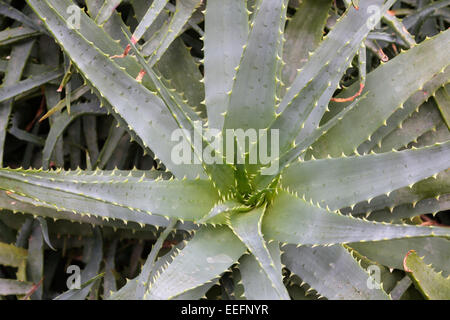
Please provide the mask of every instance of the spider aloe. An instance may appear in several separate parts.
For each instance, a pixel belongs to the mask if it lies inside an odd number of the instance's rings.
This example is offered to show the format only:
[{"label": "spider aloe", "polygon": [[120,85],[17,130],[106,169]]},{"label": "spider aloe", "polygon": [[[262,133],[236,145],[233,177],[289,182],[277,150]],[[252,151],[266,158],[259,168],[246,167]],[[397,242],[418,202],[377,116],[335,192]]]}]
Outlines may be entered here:
[{"label": "spider aloe", "polygon": [[[102,219],[116,226],[123,222],[163,228],[139,275],[111,294],[110,299],[200,299],[216,283],[223,285],[232,297],[252,299],[289,299],[304,295],[304,290],[329,299],[390,299],[396,279],[389,269],[403,269],[402,261],[408,251],[414,249],[445,274],[449,271],[445,256],[435,252],[448,252],[450,229],[440,226],[417,225],[407,218],[448,209],[450,144],[448,128],[420,145],[407,145],[414,140],[397,133],[412,113],[437,92],[444,90],[449,78],[450,31],[444,31],[417,44],[405,28],[397,28],[402,22],[388,12],[396,0],[347,1],[347,9],[323,36],[332,1],[324,0],[303,1],[294,17],[287,21],[287,0],[208,0],[205,5],[199,0],[177,1],[175,7],[166,0],[154,0],[132,32],[121,22],[116,22],[115,6],[122,1],[106,1],[99,7],[87,0],[88,12],[78,11],[78,26],[73,26],[73,2],[69,0],[26,0],[42,24],[71,62],[65,74],[77,71],[104,107],[144,150],[158,161],[158,167],[150,171],[47,170],[56,139],[44,149],[43,170],[0,168],[0,188],[7,191],[7,197],[28,208],[34,215],[101,224]],[[202,78],[199,83],[190,73],[166,75],[162,61],[169,47],[176,44],[186,22],[202,4],[204,20]],[[382,19],[392,23],[406,50],[366,74],[366,45],[369,34]],[[168,234],[183,229],[191,235],[165,255],[157,255]],[[353,64],[358,70],[360,78],[348,87],[339,85]],[[251,160],[252,152],[261,155],[261,148],[265,148],[271,163]],[[189,161],[179,161],[180,143],[188,143]],[[381,282],[369,286],[374,265],[381,274]],[[13,98],[17,91],[3,89],[2,101]],[[226,134],[227,130],[245,132],[244,140]],[[241,147],[246,146],[239,160],[234,152]],[[193,81],[200,90],[186,91]],[[448,100],[440,105],[448,112]],[[173,138],[173,132],[181,132],[178,140]],[[161,15],[171,18],[161,22]]]}]

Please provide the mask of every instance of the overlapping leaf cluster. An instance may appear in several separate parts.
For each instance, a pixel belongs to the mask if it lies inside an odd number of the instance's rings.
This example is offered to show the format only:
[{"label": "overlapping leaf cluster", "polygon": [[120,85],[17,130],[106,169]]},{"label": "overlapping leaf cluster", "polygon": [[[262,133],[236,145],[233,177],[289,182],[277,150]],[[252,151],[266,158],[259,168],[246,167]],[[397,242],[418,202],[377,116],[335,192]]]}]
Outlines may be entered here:
[{"label": "overlapping leaf cluster", "polygon": [[[0,1],[3,29],[0,33],[2,84],[0,92],[0,206],[0,296],[40,299],[199,299],[203,297],[227,299],[364,299],[449,298],[450,229],[443,224],[450,201],[450,104],[448,83],[450,67],[449,1],[413,1],[249,0],[117,1],[28,0],[20,4]],[[178,142],[170,138],[175,130],[183,128],[187,138],[198,134],[198,122],[204,130],[253,129],[264,133],[251,148],[259,148],[275,129],[279,131],[278,171],[267,174],[263,163],[194,162],[179,164],[172,156]],[[54,285],[65,271],[60,263],[82,265],[81,287],[68,290]],[[198,156],[197,146],[192,143],[194,157]],[[210,146],[205,135],[202,146]]]}]

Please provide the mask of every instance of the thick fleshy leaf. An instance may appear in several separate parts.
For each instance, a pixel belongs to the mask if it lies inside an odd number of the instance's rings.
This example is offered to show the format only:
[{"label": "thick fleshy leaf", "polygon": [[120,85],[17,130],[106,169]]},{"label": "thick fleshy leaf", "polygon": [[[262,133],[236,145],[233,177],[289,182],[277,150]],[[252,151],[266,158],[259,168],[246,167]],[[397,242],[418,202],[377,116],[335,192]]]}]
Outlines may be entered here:
[{"label": "thick fleshy leaf", "polygon": [[206,222],[214,224],[226,224],[229,219],[230,215],[234,214],[234,213],[238,214],[244,212],[250,211],[250,208],[237,201],[233,199],[217,203],[210,211],[208,214],[199,221],[201,223]]},{"label": "thick fleshy leaf", "polygon": [[417,144],[415,141],[412,145],[415,147],[419,148],[425,146],[433,145],[434,144],[443,142],[448,141],[450,140],[450,131],[445,123],[440,123],[442,124],[438,124],[435,128],[430,131],[427,132],[421,136],[417,139]]},{"label": "thick fleshy leaf", "polygon": [[421,257],[424,256],[424,259],[427,264],[432,264],[437,271],[443,271],[445,277],[450,275],[450,241],[446,239],[426,237],[426,238],[403,239],[361,243],[353,243],[349,245],[363,255],[388,267],[403,270],[403,259],[409,250],[415,250]]},{"label": "thick fleshy leaf", "polygon": [[[122,47],[125,48],[127,43],[126,42],[122,35],[122,28],[126,28],[125,22],[123,20],[121,13],[117,10],[111,10],[110,13],[111,13],[107,20],[100,26],[112,39],[119,40]],[[88,11],[88,13],[92,20],[94,21],[97,16],[105,3],[103,0],[99,1],[100,0],[87,0],[85,1]],[[127,34],[131,37],[131,32],[127,29]]]},{"label": "thick fleshy leaf", "polygon": [[317,247],[313,248],[306,246],[296,247],[292,245],[283,247],[282,261],[288,269],[299,277],[322,296],[332,300],[368,300],[388,300],[389,297],[382,289],[375,286],[369,274],[352,256],[345,248],[339,245],[335,245],[328,247]]},{"label": "thick fleshy leaf", "polygon": [[410,48],[416,45],[416,42],[414,38],[407,30],[405,26],[400,19],[399,19],[393,14],[390,13],[392,12],[386,12],[388,13],[384,14],[382,19],[397,35],[404,42],[406,47]]},{"label": "thick fleshy leaf", "polygon": [[450,85],[446,85],[437,91],[435,95],[435,99],[442,116],[450,131],[450,96],[448,92],[449,88],[450,90]]},{"label": "thick fleshy leaf", "polygon": [[[125,122],[131,133],[135,133],[134,138],[153,151],[174,174],[181,178],[185,176],[194,178],[202,174],[201,166],[194,164],[184,164],[177,165],[172,161],[171,152],[175,142],[170,140],[171,135],[179,127],[172,117],[161,99],[154,93],[144,87],[117,64],[104,54],[98,47],[97,40],[95,40],[95,46],[90,42],[76,29],[70,29],[66,20],[59,11],[49,4],[50,1],[38,1],[30,0],[29,3],[39,16],[45,19],[46,26],[52,32],[59,43],[67,52],[74,63],[84,76],[95,89],[102,93],[102,98],[106,100],[106,104],[121,123]],[[62,3],[51,3],[60,10]],[[85,22],[87,26],[96,30],[97,26],[92,27],[89,23]],[[83,18],[85,13],[80,13]]]},{"label": "thick fleshy leaf", "polygon": [[104,274],[100,274],[96,276],[81,284],[80,288],[78,289],[71,289],[66,291],[53,299],[54,300],[85,300],[90,291],[98,280],[104,276]]},{"label": "thick fleshy leaf", "polygon": [[263,269],[261,264],[253,254],[245,255],[239,260],[239,269],[241,276],[241,280],[244,287],[244,294],[247,299],[252,300],[271,300],[290,299],[282,280],[282,275],[281,254],[278,242],[272,242],[266,246],[270,254],[270,259],[272,259],[274,263],[273,269],[276,269],[278,274],[276,274],[277,282],[280,283],[281,295],[278,291],[273,282],[269,278],[265,270]]},{"label": "thick fleshy leaf", "polygon": [[[71,211],[65,211],[57,210],[53,205],[33,199],[2,191],[0,193],[0,207],[7,210],[17,213],[29,214],[35,216],[57,220],[64,220],[68,221],[108,227],[115,229],[120,229],[141,230],[144,225],[165,227],[168,223],[167,219],[161,216],[147,214],[143,215],[137,211],[132,211],[126,208],[106,204],[91,214],[82,214]],[[186,229],[182,226],[187,226],[187,230],[193,229],[193,224],[189,222],[185,222],[184,224],[180,225],[180,229]],[[3,212],[0,217],[7,215]]]},{"label": "thick fleshy leaf", "polygon": [[403,21],[403,23],[407,29],[410,29],[425,19],[431,14],[441,8],[448,7],[450,4],[450,0],[442,0],[438,1],[432,2],[427,5],[424,5],[419,8],[416,12],[406,17]]},{"label": "thick fleshy leaf", "polygon": [[344,248],[349,251],[353,258],[357,261],[359,265],[367,271],[371,276],[371,280],[368,284],[368,287],[375,288],[376,287],[382,289],[386,293],[390,294],[397,284],[404,276],[402,272],[395,271],[387,267],[382,265],[375,261],[371,260],[366,257],[361,255],[356,251],[352,249],[347,245],[343,245]]},{"label": "thick fleshy leaf", "polygon": [[299,198],[284,191],[280,190],[265,214],[262,227],[263,233],[266,239],[273,239],[285,243],[311,245],[328,245],[342,243],[386,240],[391,239],[418,237],[435,236],[450,237],[450,229],[443,227],[430,227],[410,225],[390,224],[374,222],[342,215],[337,212],[331,212],[303,199]]},{"label": "thick fleshy leaf", "polygon": [[[277,159],[271,161],[268,167],[263,167],[258,175],[254,180],[254,184],[260,189],[264,188],[277,178],[279,174],[287,167],[297,160],[303,159],[305,153],[312,144],[331,128],[344,118],[344,117],[352,108],[356,106],[360,99],[357,100],[342,110],[329,121],[317,128],[313,130],[310,134],[300,141],[297,141],[295,146],[294,146],[283,154]],[[275,170],[271,169],[265,172],[269,168],[274,167],[277,166]],[[365,98],[364,95],[361,99]]]},{"label": "thick fleshy leaf", "polygon": [[[174,90],[165,83],[160,75],[149,66],[139,50],[135,46],[131,39],[127,38],[130,46],[136,54],[137,58],[143,69],[150,77],[159,94],[169,109],[171,114],[177,122],[180,129],[184,129],[189,131],[191,140],[194,132],[193,128],[195,121],[202,121],[199,117],[181,97],[180,95],[174,92]],[[190,139],[187,136],[186,139]]]},{"label": "thick fleshy leaf", "polygon": [[100,25],[104,24],[111,16],[122,1],[123,0],[105,0],[97,15],[95,19],[96,23]]},{"label": "thick fleshy leaf", "polygon": [[[427,40],[398,56],[371,72],[367,77],[365,90],[369,92],[368,97],[355,108],[336,126],[319,139],[313,146],[313,153],[315,157],[337,156],[342,153],[351,154],[362,143],[369,138],[398,109],[402,109],[402,104],[406,102],[410,96],[421,88],[437,74],[444,71],[450,62],[450,57],[447,53],[450,49],[450,32],[448,29],[431,39]],[[357,83],[348,92],[349,96],[357,91]],[[353,130],[348,130],[349,126]]]},{"label": "thick fleshy leaf", "polygon": [[0,169],[0,188],[23,196],[35,199],[39,202],[48,203],[61,210],[92,214],[105,209],[111,205],[131,209],[130,213],[127,218],[118,216],[114,217],[123,220],[129,220],[137,222],[144,222],[142,218],[150,213],[190,220],[195,220],[205,216],[220,198],[209,181],[200,180],[188,181],[148,179],[144,174],[141,178],[131,176],[118,177],[114,175],[108,176],[83,174],[80,170],[79,175],[66,175],[62,172],[42,172],[34,170],[29,171],[23,170]]},{"label": "thick fleshy leaf", "polygon": [[297,76],[286,93],[277,110],[278,116],[268,129],[280,129],[280,138],[279,145],[280,153],[286,152],[297,139],[302,139],[307,136],[317,127],[340,80],[364,39],[372,27],[368,21],[371,16],[369,6],[378,7],[381,13],[385,12],[393,1],[389,1],[384,6],[381,0],[361,3],[360,10],[351,9],[330,32]]},{"label": "thick fleshy leaf", "polygon": [[197,8],[201,4],[201,0],[187,0],[183,1],[177,2],[175,12],[169,23],[165,23],[159,31],[158,41],[150,41],[143,45],[142,50],[144,54],[149,56],[148,62],[151,67],[158,62],[161,57],[170,45],[181,32],[186,24]]},{"label": "thick fleshy leaf", "polygon": [[[114,300],[134,300],[136,296],[136,292],[138,285],[139,276],[131,280],[127,280],[127,283],[119,290],[111,295],[109,299]],[[165,268],[168,264],[172,262],[175,257],[177,252],[184,247],[184,242],[182,242],[173,247],[168,253],[161,257],[155,262],[154,266],[151,270],[149,277],[154,278],[157,273],[161,270]],[[192,300],[196,300],[202,298],[212,285],[214,285],[214,281],[210,281],[200,286],[194,288],[172,298],[174,300],[183,299]]]},{"label": "thick fleshy leaf", "polygon": [[277,78],[281,65],[281,53],[283,34],[286,17],[287,1],[283,0],[260,0],[258,4],[247,42],[236,74],[236,78],[233,85],[228,109],[226,113],[224,125],[224,129],[250,129],[254,130],[265,129],[275,117]]},{"label": "thick fleshy leaf", "polygon": [[405,266],[408,270],[409,274],[415,285],[427,299],[436,300],[446,300],[450,299],[450,277],[444,278],[441,274],[436,272],[431,265],[427,265],[417,254],[415,251],[410,251],[405,258],[404,263]]},{"label": "thick fleshy leaf", "polygon": [[[70,221],[63,219],[54,218],[47,220],[49,235],[53,245],[57,249],[63,249],[66,241],[66,248],[73,246],[78,247],[82,245],[80,238],[91,237],[93,234],[89,221],[93,221],[94,225],[101,226],[106,239],[138,239],[155,241],[156,237],[156,227],[149,225],[142,227],[135,223],[129,223],[126,225],[117,221],[103,221],[97,218],[84,216],[84,221],[74,219]],[[21,226],[29,220],[33,222],[33,213],[24,214],[20,213],[12,213],[5,210],[0,215],[0,220],[14,230],[22,231]],[[59,254],[47,251],[53,259]],[[54,216],[58,217],[59,212],[54,209]],[[35,205],[29,205],[30,209]],[[34,212],[32,208],[29,212]],[[13,200],[17,203],[19,201]],[[29,235],[25,235],[27,238]]]},{"label": "thick fleshy leaf", "polygon": [[398,222],[403,219],[412,218],[420,215],[427,214],[435,214],[442,211],[450,210],[450,194],[443,194],[438,199],[432,198],[424,199],[414,204],[405,204],[395,207],[391,209],[384,209],[375,211],[370,213],[367,217],[368,219],[377,221],[394,222],[394,221]]},{"label": "thick fleshy leaf", "polygon": [[170,79],[170,83],[175,90],[182,94],[184,98],[188,100],[190,106],[192,106],[196,112],[201,112],[202,117],[206,116],[205,108],[202,104],[205,98],[205,92],[204,88],[203,77],[201,73],[197,62],[181,39],[177,38],[170,46],[161,59],[155,66],[166,79]]},{"label": "thick fleshy leaf", "polygon": [[15,97],[21,94],[31,90],[37,88],[42,85],[53,80],[57,79],[62,76],[64,72],[60,69],[55,70],[47,72],[21,81],[11,85],[2,86],[0,89],[0,102],[4,102],[4,101]]},{"label": "thick fleshy leaf", "polygon": [[[371,149],[377,153],[389,151],[394,147],[387,149],[389,145],[388,143],[383,149],[384,151],[380,150],[381,146],[382,140],[397,131],[397,132],[402,129],[403,125],[408,118],[414,116],[414,112],[419,110],[424,103],[445,83],[447,82],[450,76],[450,67],[446,67],[445,71],[436,75],[421,88],[409,97],[405,103],[403,103],[402,108],[399,108],[393,112],[384,125],[380,127],[371,135],[370,140],[367,140],[358,147],[358,152],[362,154],[368,153]],[[341,109],[335,103],[330,106],[331,113],[325,114],[322,121],[326,121],[329,116]],[[431,104],[430,100],[427,104]]]},{"label": "thick fleshy leaf", "polygon": [[157,0],[153,1],[145,14],[142,18],[138,25],[133,33],[133,41],[137,42],[141,39],[144,34],[148,29],[154,22],[160,13],[164,8],[168,1],[169,0]]},{"label": "thick fleshy leaf", "polygon": [[[244,258],[247,262],[248,266],[252,271],[247,270],[242,274],[243,278],[250,272],[256,272],[260,273],[260,268],[263,274],[259,275],[260,281],[264,282],[261,287],[272,287],[271,299],[280,299],[285,300],[290,298],[283,283],[281,265],[278,260],[278,264],[275,259],[279,259],[279,255],[274,257],[271,253],[276,254],[275,246],[271,252],[261,232],[261,226],[263,217],[265,210],[265,205],[249,212],[233,214],[230,218],[229,226],[240,240],[245,244],[252,254],[253,257]],[[257,290],[250,288],[250,296],[257,294]],[[256,266],[246,259],[252,260],[254,256],[256,260]],[[261,290],[261,299],[264,295]],[[247,293],[246,297],[252,299]],[[244,287],[245,289],[245,280]]]},{"label": "thick fleshy leaf", "polygon": [[196,288],[210,281],[228,269],[232,264],[236,262],[246,249],[245,245],[238,239],[227,226],[217,227],[203,227],[195,234],[193,239],[188,242],[187,246],[176,255],[171,263],[155,278],[144,298],[147,299],[168,299],[180,295],[188,290]]},{"label": "thick fleshy leaf", "polygon": [[30,28],[26,27],[17,27],[15,28],[8,28],[2,31],[0,31],[0,46],[2,46],[12,44],[17,42],[20,41],[38,36],[40,32]]},{"label": "thick fleshy leaf", "polygon": [[162,232],[155,244],[152,248],[150,254],[149,254],[145,263],[142,268],[141,274],[139,275],[136,291],[135,299],[143,300],[144,295],[147,290],[150,283],[150,276],[152,272],[155,272],[155,263],[157,256],[163,245],[163,244],[167,237],[173,230],[176,224],[176,220],[172,219],[169,223],[168,227]]},{"label": "thick fleshy leaf", "polygon": [[[96,44],[94,45],[107,55],[120,55],[127,44],[124,40],[122,28],[126,28],[119,13],[114,12],[112,16],[103,26],[99,27],[94,20],[105,1],[91,0],[86,0],[89,16],[85,14],[83,10],[80,11],[80,24],[76,26],[85,39]],[[71,15],[78,12],[73,11],[75,7],[71,7],[75,3],[71,0],[49,0],[48,2],[57,12],[57,13],[67,21],[71,21]],[[124,57],[126,58],[114,60],[117,64],[125,68],[126,72],[135,78],[140,70],[138,63],[130,57]],[[148,77],[144,77],[143,84],[147,87],[149,87]],[[69,7],[73,10],[66,10]]]},{"label": "thick fleshy leaf", "polygon": [[380,146],[377,146],[372,150],[376,153],[381,153],[391,151],[392,149],[397,150],[407,146],[410,142],[417,141],[417,139],[425,133],[434,129],[443,122],[440,113],[435,104],[429,101],[427,103],[423,104],[417,112],[412,114],[412,115],[400,124],[400,127],[393,131],[380,142]]},{"label": "thick fleshy leaf", "polygon": [[281,184],[286,188],[319,204],[323,207],[327,206],[332,210],[354,205],[360,201],[369,200],[375,197],[415,183],[447,169],[449,165],[450,151],[450,141],[442,144],[418,149],[360,156],[314,160],[298,162],[288,167],[282,175]]},{"label": "thick fleshy leaf", "polygon": [[207,2],[205,18],[205,28],[204,45],[205,57],[204,61],[205,73],[205,98],[207,109],[209,128],[222,129],[224,120],[223,113],[227,111],[229,100],[229,93],[232,89],[233,83],[233,78],[236,73],[235,68],[239,65],[242,54],[248,35],[247,11],[246,10],[245,1],[239,0],[224,1],[220,0],[212,0]]},{"label": "thick fleshy leaf", "polygon": [[364,201],[357,204],[351,211],[353,215],[361,215],[365,214],[368,215],[372,212],[385,209],[394,210],[396,206],[408,204],[407,205],[415,206],[419,201],[431,198],[438,198],[443,195],[450,193],[450,168],[444,171],[443,171],[436,175],[416,183],[410,187],[406,187],[395,190],[388,194],[386,194],[376,197],[371,202]]},{"label": "thick fleshy leaf", "polygon": [[[215,187],[216,187],[225,194],[229,193],[230,186],[234,184],[233,174],[235,169],[229,164],[224,164],[208,163],[203,160],[203,148],[210,147],[209,142],[203,136],[201,121],[199,117],[181,97],[168,88],[162,80],[162,77],[155,73],[153,69],[147,64],[144,58],[132,42],[133,41],[129,40],[130,47],[134,50],[139,61],[152,80],[159,93],[169,109],[173,117],[182,131],[183,135],[183,142],[188,143],[192,151],[194,159],[194,163],[201,163],[205,171]],[[200,140],[199,144],[195,140]],[[222,163],[226,161],[222,158]]]},{"label": "thick fleshy leaf", "polygon": [[[112,293],[108,300],[132,300],[136,298],[136,294],[140,277],[141,277],[142,272],[138,276],[131,280],[127,280],[126,284],[117,291]],[[159,258],[155,263],[154,267],[150,269],[150,274],[145,276],[147,278],[155,276],[156,272],[172,261],[174,256],[176,255],[177,250],[179,250],[184,246],[184,242],[183,242],[176,245],[167,253]]]},{"label": "thick fleshy leaf", "polygon": [[283,84],[289,87],[294,80],[298,69],[305,65],[309,58],[310,52],[314,52],[320,43],[322,37],[329,11],[332,1],[328,0],[306,0],[301,2],[294,15],[289,20],[285,33],[286,41],[283,50],[283,59],[286,64],[283,69]]}]

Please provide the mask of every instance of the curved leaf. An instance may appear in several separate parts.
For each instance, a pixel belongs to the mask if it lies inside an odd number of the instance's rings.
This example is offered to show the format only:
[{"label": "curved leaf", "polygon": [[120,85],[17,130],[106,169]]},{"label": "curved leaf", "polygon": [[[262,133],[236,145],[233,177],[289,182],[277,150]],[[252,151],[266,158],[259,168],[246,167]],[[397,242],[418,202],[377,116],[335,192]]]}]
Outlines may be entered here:
[{"label": "curved leaf", "polygon": [[381,194],[388,193],[405,186],[409,186],[449,168],[450,148],[450,142],[437,145],[418,149],[360,156],[324,159],[297,162],[288,167],[282,175],[281,184],[286,188],[318,203],[323,207],[327,206],[332,210],[354,205],[360,201],[369,200]]},{"label": "curved leaf", "polygon": [[[351,154],[357,147],[371,136],[396,110],[401,109],[408,98],[421,88],[437,74],[444,71],[450,63],[450,56],[446,54],[450,49],[450,31],[447,30],[434,37],[423,42],[391,60],[368,74],[365,89],[368,93],[368,97],[344,117],[342,121],[323,136],[314,144],[312,154],[316,157],[337,156],[342,153]],[[349,93],[357,91],[357,84],[353,84]],[[348,130],[351,126],[352,130]]]},{"label": "curved leaf", "polygon": [[156,275],[155,280],[150,287],[144,298],[147,299],[169,299],[185,292],[203,285],[216,277],[228,269],[232,264],[236,262],[246,249],[242,243],[227,226],[220,227],[202,227],[188,243],[186,247],[175,256],[172,262],[164,269],[160,275]]},{"label": "curved leaf", "polygon": [[205,28],[204,45],[205,57],[204,61],[205,73],[204,81],[205,85],[205,99],[207,110],[209,128],[222,129],[224,121],[224,112],[228,110],[229,98],[228,92],[232,89],[236,72],[235,68],[239,65],[243,50],[245,44],[248,36],[247,10],[245,5],[245,1],[239,0],[224,1],[220,0],[212,0],[207,2],[205,17]]},{"label": "curved leaf", "polygon": [[381,289],[374,286],[368,272],[359,264],[345,248],[339,245],[334,245],[330,247],[319,247],[313,248],[305,246],[297,247],[289,245],[283,248],[282,261],[290,271],[297,275],[312,288],[317,291],[320,295],[332,300],[368,300],[388,300],[389,296]]},{"label": "curved leaf", "polygon": [[[245,255],[239,260],[239,270],[241,275],[241,279],[244,289],[244,294],[247,299],[252,300],[278,300],[282,299],[287,300],[291,299],[283,283],[282,276],[281,254],[278,242],[272,242],[266,246],[270,254],[270,259],[275,263],[271,267],[275,271],[271,271],[263,269],[261,264],[253,254]],[[268,276],[268,272],[271,272],[273,276],[278,278],[275,284]]]},{"label": "curved leaf", "polygon": [[374,222],[355,218],[328,211],[302,199],[290,194],[285,191],[280,190],[277,197],[273,200],[273,204],[268,208],[264,218],[262,228],[264,236],[268,239],[273,239],[285,243],[309,245],[328,245],[342,243],[374,241],[404,238],[434,236],[450,237],[450,229],[443,227],[430,227],[410,225],[392,224]]},{"label": "curved leaf", "polygon": [[431,265],[426,265],[424,261],[419,257],[415,251],[410,251],[406,256],[404,262],[405,267],[408,269],[409,274],[415,285],[427,299],[436,300],[446,300],[450,299],[450,277],[446,278],[442,277],[442,275],[434,270]]},{"label": "curved leaf", "polygon": [[[262,287],[272,287],[271,298],[274,299],[288,300],[289,296],[283,283],[281,265],[278,257],[271,255],[276,254],[277,242],[272,247],[272,251],[270,251],[261,232],[261,225],[265,209],[265,205],[249,212],[233,214],[230,218],[229,226],[239,239],[245,244],[252,254],[252,257],[243,259],[251,269],[252,267],[252,272],[260,273],[262,269],[263,274],[258,277],[259,281],[263,282]],[[246,282],[244,278],[248,277],[248,270],[245,270],[242,274],[245,289]],[[251,261],[253,256],[256,261],[256,266]],[[254,294],[259,294],[252,289],[248,291]],[[252,299],[251,295],[246,294],[247,298]],[[278,258],[278,263],[275,262]]]},{"label": "curved leaf", "polygon": [[287,1],[283,0],[262,0],[258,3],[247,42],[237,69],[224,122],[224,129],[250,129],[257,130],[266,128],[275,117],[277,78],[281,62],[282,39],[286,17]]},{"label": "curved leaf", "polygon": [[[172,161],[171,152],[176,143],[170,140],[171,135],[178,127],[177,123],[171,116],[163,102],[157,95],[144,87],[117,64],[108,57],[97,47],[90,42],[76,29],[70,29],[65,18],[50,4],[48,0],[44,1],[29,0],[28,2],[40,17],[45,19],[46,26],[53,34],[55,38],[66,51],[74,63],[91,85],[102,94],[102,98],[106,100],[106,104],[121,123],[125,120],[130,131],[136,133],[139,137],[134,137],[142,142],[144,146],[150,148],[174,174],[181,178],[185,176],[193,178],[203,174],[201,166],[193,164],[184,164],[177,165]],[[52,4],[60,7],[62,4]]]},{"label": "curved leaf", "polygon": [[44,148],[42,152],[43,154],[43,168],[48,169],[50,160],[58,140],[65,130],[70,123],[79,117],[87,114],[102,115],[106,114],[106,110],[99,109],[98,104],[100,103],[97,101],[87,103],[82,103],[72,106],[72,109],[70,115],[66,112],[62,113],[55,117],[53,125],[51,127],[46,139]]},{"label": "curved leaf", "polygon": [[424,256],[424,259],[427,264],[431,264],[440,271],[443,271],[445,276],[450,276],[450,241],[446,239],[428,237],[426,238],[400,239],[396,240],[389,240],[376,242],[360,243],[353,243],[349,245],[363,255],[388,267],[403,270],[403,258],[409,250],[415,250],[420,256]]},{"label": "curved leaf", "polygon": [[209,211],[220,198],[209,181],[198,180],[192,181],[160,180],[149,179],[144,175],[140,178],[129,176],[120,177],[113,175],[108,176],[84,174],[80,171],[78,175],[66,175],[52,171],[44,172],[33,170],[22,170],[0,169],[0,188],[23,196],[35,199],[39,202],[48,203],[61,210],[87,214],[95,214],[104,210],[100,215],[111,215],[117,212],[110,212],[106,210],[110,205],[130,209],[126,218],[119,216],[113,217],[124,220],[129,220],[142,223],[149,213],[189,220],[199,219],[209,212]]}]

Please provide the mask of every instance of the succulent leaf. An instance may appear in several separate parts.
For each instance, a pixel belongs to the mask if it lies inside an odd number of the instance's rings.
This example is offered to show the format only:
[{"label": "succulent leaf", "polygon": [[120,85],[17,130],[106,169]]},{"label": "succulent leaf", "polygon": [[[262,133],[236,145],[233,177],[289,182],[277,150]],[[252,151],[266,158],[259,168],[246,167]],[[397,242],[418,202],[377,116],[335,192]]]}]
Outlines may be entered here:
[{"label": "succulent leaf", "polygon": [[409,250],[415,250],[420,256],[424,256],[425,261],[427,264],[431,264],[439,271],[443,271],[445,277],[450,275],[450,254],[448,250],[449,240],[441,238],[414,238],[412,239],[407,239],[389,240],[376,242],[360,243],[353,243],[349,245],[363,255],[388,267],[403,270],[403,258]]},{"label": "succulent leaf", "polygon": [[286,243],[308,245],[328,245],[355,242],[378,241],[383,240],[404,238],[435,236],[440,236],[448,238],[450,235],[450,229],[443,227],[430,227],[401,224],[393,224],[379,223],[363,219],[359,219],[326,210],[313,203],[281,190],[271,206],[267,211],[264,217],[262,229],[264,235],[267,239],[271,239]]},{"label": "succulent leaf", "polygon": [[[323,207],[327,206],[332,210],[354,205],[360,201],[369,200],[379,195],[407,186],[411,186],[417,182],[434,175],[448,168],[448,159],[450,155],[450,143],[443,144],[419,149],[368,155],[305,161],[300,161],[288,167],[282,176],[281,184],[286,188],[318,203]],[[355,190],[349,194],[348,190]],[[359,184],[364,180],[364,185]],[[323,179],[319,178],[323,175]]]},{"label": "succulent leaf", "polygon": [[440,300],[448,300],[450,296],[450,278],[445,278],[434,270],[431,265],[426,265],[424,261],[420,258],[414,250],[408,252],[405,258],[404,266],[407,268],[411,278],[416,286],[427,299]]},{"label": "succulent leaf", "polygon": [[[376,131],[393,112],[400,108],[414,92],[421,88],[434,77],[445,70],[450,62],[449,56],[444,54],[441,58],[435,55],[448,51],[450,33],[449,31],[445,31],[440,34],[401,54],[367,75],[366,89],[369,93],[368,97],[362,101],[359,107],[353,109],[338,125],[334,127],[323,136],[313,146],[313,153],[315,157],[337,156],[343,153],[350,154]],[[360,123],[359,127],[351,125],[355,123]],[[397,88],[395,92],[389,88]],[[356,83],[352,88],[356,90]],[[350,125],[354,129],[348,130]],[[411,75],[409,78],[404,75]],[[428,62],[423,63],[424,59]]]},{"label": "succulent leaf", "polygon": [[246,45],[241,58],[232,89],[228,108],[225,115],[224,129],[241,129],[246,130],[250,128],[257,130],[266,128],[275,117],[276,91],[276,79],[280,65],[283,33],[286,16],[287,1],[277,1],[263,0],[258,2]]},{"label": "succulent leaf", "polygon": [[21,170],[0,169],[0,188],[53,206],[60,210],[71,211],[82,214],[89,214],[96,215],[102,205],[108,207],[114,206],[128,209],[126,216],[117,216],[113,214],[125,211],[115,211],[101,210],[105,215],[109,214],[113,218],[141,223],[150,223],[145,221],[152,214],[175,217],[181,219],[192,220],[198,220],[209,212],[213,205],[218,202],[219,197],[210,182],[202,180],[162,180],[155,177],[148,179],[145,174],[140,177],[95,174],[91,175],[80,172],[74,175],[65,175],[49,171],[45,172]]},{"label": "succulent leaf", "polygon": [[[271,300],[290,299],[285,287],[281,279],[277,279],[275,284],[268,276],[266,272],[272,272],[269,270],[265,271],[262,267],[261,263],[257,260],[256,256],[252,254],[246,254],[239,261],[239,268],[242,282],[244,289],[244,294],[247,299],[252,300]],[[266,245],[270,255],[270,259],[273,259],[274,266],[277,270],[277,278],[282,278],[282,267],[280,259],[281,253],[278,242],[272,242]],[[282,283],[281,293],[274,287],[278,283]]]},{"label": "succulent leaf", "polygon": [[144,297],[144,299],[168,299],[184,293],[185,291],[196,288],[213,279],[228,269],[232,264],[236,262],[245,251],[245,247],[227,226],[215,227],[203,227],[197,231],[193,239],[188,242],[187,246],[174,257],[173,262],[169,264],[155,280],[151,285],[149,290]]},{"label": "succulent leaf", "polygon": [[228,110],[229,98],[229,93],[233,87],[233,79],[236,74],[235,68],[239,65],[243,51],[248,35],[248,19],[245,5],[245,1],[237,0],[227,1],[213,0],[207,2],[205,18],[205,29],[206,33],[204,41],[205,59],[204,63],[205,69],[205,100],[207,108],[209,127],[220,130],[223,128],[224,120],[224,113]]},{"label": "succulent leaf", "polygon": [[[287,292],[282,279],[281,264],[279,260],[280,255],[277,241],[274,245],[269,247],[264,238],[261,232],[261,227],[265,208],[264,206],[249,212],[233,214],[230,218],[229,226],[240,240],[245,244],[251,253],[253,258],[246,258],[246,262],[249,268],[254,269],[250,272],[255,273],[255,267],[258,267],[256,272],[259,274],[261,269],[263,274],[257,277],[264,283],[261,287],[274,287],[271,299],[280,299],[285,300],[290,298]],[[252,294],[248,295],[246,290],[246,296],[250,299],[254,298],[258,291],[253,288],[249,290]],[[242,272],[244,287],[246,289],[246,280],[249,271]],[[248,260],[256,260],[256,265]]]},{"label": "succulent leaf", "polygon": [[[312,248],[308,246],[304,246],[296,247],[292,245],[288,245],[283,247],[282,261],[290,271],[299,276],[301,280],[307,283],[322,296],[332,300],[353,299],[359,300],[364,299],[389,300],[389,296],[381,288],[377,288],[370,278],[369,275],[344,247],[340,245],[335,245],[328,247],[318,247]],[[330,282],[337,282],[331,285]]]}]

